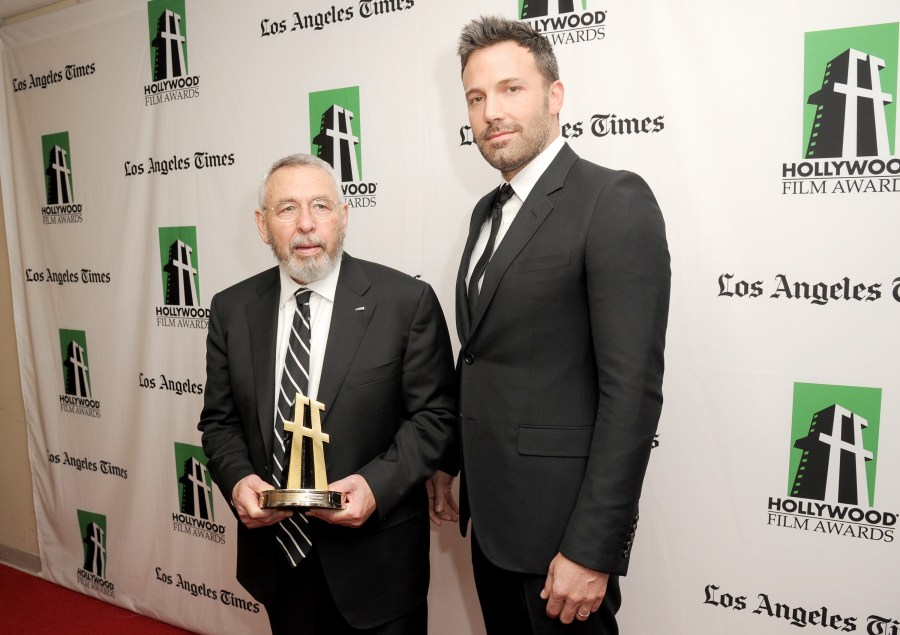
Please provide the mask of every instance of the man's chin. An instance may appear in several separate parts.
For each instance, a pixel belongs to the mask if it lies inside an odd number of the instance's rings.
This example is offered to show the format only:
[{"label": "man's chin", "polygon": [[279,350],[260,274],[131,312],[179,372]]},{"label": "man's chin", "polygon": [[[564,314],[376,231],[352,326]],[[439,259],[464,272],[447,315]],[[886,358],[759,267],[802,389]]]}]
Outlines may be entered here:
[{"label": "man's chin", "polygon": [[328,254],[321,254],[316,257],[295,257],[289,261],[283,261],[280,263],[283,271],[294,280],[303,284],[307,284],[326,277],[334,267],[334,264],[329,262]]}]

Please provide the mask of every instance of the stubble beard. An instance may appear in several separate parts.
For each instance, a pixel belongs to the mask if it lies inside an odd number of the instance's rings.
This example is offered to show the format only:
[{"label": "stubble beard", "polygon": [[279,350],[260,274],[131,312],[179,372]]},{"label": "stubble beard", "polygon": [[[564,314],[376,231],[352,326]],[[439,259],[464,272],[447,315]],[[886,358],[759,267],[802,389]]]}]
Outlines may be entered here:
[{"label": "stubble beard", "polygon": [[[476,144],[480,152],[487,162],[505,176],[512,173],[516,173],[533,160],[546,146],[551,134],[551,118],[549,112],[549,102],[545,101],[543,109],[529,121],[527,126],[517,123],[492,125],[485,129],[476,140]],[[506,142],[502,147],[490,147],[488,137],[501,131],[513,131],[519,134],[519,138]]]}]

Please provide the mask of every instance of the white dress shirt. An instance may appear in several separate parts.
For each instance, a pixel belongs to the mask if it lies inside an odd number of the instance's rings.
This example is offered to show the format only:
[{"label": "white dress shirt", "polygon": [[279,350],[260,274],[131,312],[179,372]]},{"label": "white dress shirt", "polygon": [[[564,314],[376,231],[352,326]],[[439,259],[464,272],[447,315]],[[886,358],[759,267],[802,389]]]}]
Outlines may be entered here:
[{"label": "white dress shirt", "polygon": [[[337,283],[341,265],[340,261],[327,276],[304,286],[312,291],[310,298],[310,359],[308,397],[313,400],[317,397],[328,337]],[[278,397],[285,356],[289,345],[291,326],[296,307],[295,292],[303,286],[292,279],[280,267],[280,293],[276,339],[275,376],[277,381],[273,389],[276,417],[278,410]]]},{"label": "white dress shirt", "polygon": [[[565,142],[560,134],[536,157],[519,172],[509,183],[514,193],[503,207],[503,212],[500,226],[494,244],[494,254],[513,221],[539,179],[555,158]],[[484,251],[488,240],[491,228],[491,220],[489,215],[482,227],[478,238],[473,248],[466,277],[467,286],[475,265]],[[479,281],[479,291],[483,279]]]}]

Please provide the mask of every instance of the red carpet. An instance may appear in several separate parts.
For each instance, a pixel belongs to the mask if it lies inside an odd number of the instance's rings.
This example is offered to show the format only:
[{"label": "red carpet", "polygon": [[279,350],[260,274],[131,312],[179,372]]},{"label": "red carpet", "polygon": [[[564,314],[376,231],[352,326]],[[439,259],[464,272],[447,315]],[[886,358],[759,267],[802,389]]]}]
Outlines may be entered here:
[{"label": "red carpet", "polygon": [[11,567],[0,564],[0,633],[19,634],[103,635],[107,634],[152,635],[183,635],[191,632],[144,616],[66,588]]}]

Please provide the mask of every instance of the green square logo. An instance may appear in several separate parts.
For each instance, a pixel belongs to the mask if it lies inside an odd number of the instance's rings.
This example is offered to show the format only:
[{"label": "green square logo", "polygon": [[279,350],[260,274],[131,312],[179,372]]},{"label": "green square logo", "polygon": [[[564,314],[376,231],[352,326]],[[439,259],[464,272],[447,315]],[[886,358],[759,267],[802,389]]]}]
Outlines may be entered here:
[{"label": "green square logo", "polygon": [[855,387],[815,384],[795,383],[794,388],[789,476],[789,496],[864,507],[873,507],[874,499],[882,389],[877,388]]},{"label": "green square logo", "polygon": [[587,10],[587,0],[518,0],[518,14],[521,20],[573,12],[579,9],[582,10]]},{"label": "green square logo", "polygon": [[814,159],[839,157],[892,156],[896,150],[895,141],[898,64],[898,23],[884,24],[805,33],[804,59],[803,156]]},{"label": "green square logo", "polygon": [[74,203],[74,195],[72,177],[72,164],[68,131],[65,131],[42,136],[42,153],[46,178],[47,205],[59,205]]},{"label": "green square logo", "polygon": [[148,18],[150,49],[150,56],[152,67],[152,78],[154,82],[188,76],[187,31],[185,4],[184,0],[149,0],[148,5]]},{"label": "green square logo", "polygon": [[207,459],[201,447],[177,442],[174,444],[176,473],[178,485],[179,508],[180,512],[203,520],[214,521],[213,498],[213,484],[211,476],[207,468]]},{"label": "green square logo", "polygon": [[77,510],[78,525],[83,544],[84,558],[83,569],[102,578],[106,578],[107,562],[106,516],[81,510]]},{"label": "green square logo", "polygon": [[362,157],[360,103],[359,86],[309,93],[309,104],[311,153],[330,164],[340,182],[359,182],[362,178]]},{"label": "green square logo", "polygon": [[194,307],[200,306],[200,289],[196,229],[193,225],[181,227],[159,227],[159,240],[164,304],[171,306]]},{"label": "green square logo", "polygon": [[89,369],[88,352],[85,331],[60,329],[59,333],[65,394],[90,399],[92,395]]}]

